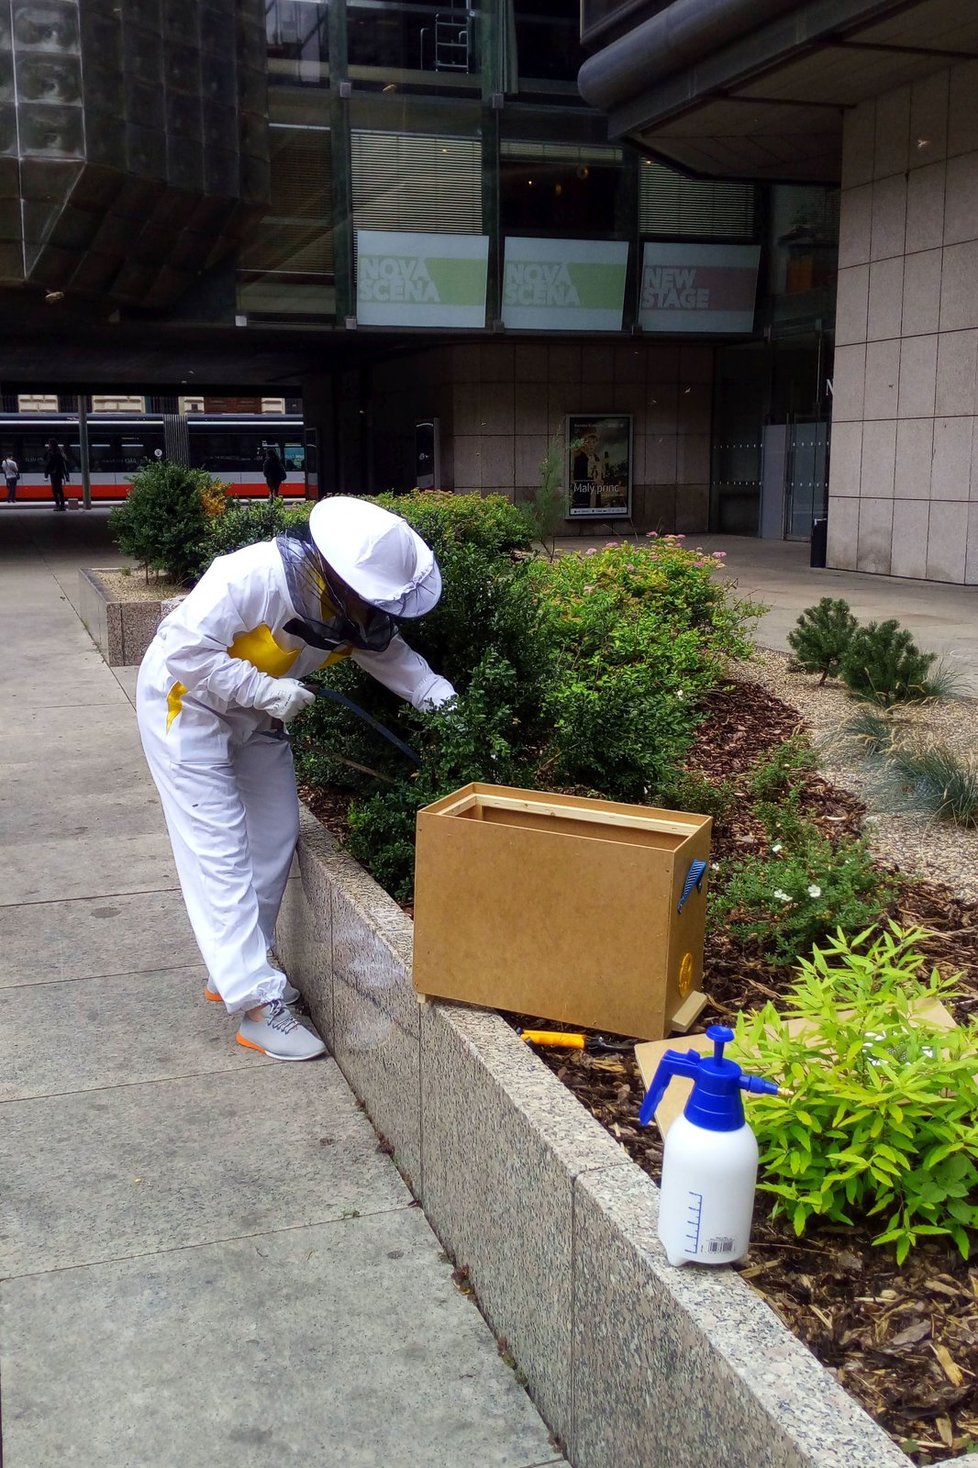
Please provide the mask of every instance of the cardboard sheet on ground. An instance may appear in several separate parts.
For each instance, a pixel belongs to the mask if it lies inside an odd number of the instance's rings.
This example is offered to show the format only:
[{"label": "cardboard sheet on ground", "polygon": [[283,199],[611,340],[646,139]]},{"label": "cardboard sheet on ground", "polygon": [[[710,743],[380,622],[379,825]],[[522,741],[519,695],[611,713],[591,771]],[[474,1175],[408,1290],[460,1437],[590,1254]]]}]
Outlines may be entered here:
[{"label": "cardboard sheet on ground", "polygon": [[[700,1033],[635,1045],[635,1053],[646,1091],[650,1085],[659,1061],[668,1049],[683,1052],[693,1049],[702,1054],[711,1053],[714,1044],[705,1033]],[[671,1124],[683,1111],[692,1090],[693,1082],[682,1077],[671,1082],[654,1117],[664,1138]],[[911,1007],[911,1015],[926,1019],[944,1029],[955,1029],[955,1021],[947,1009],[938,1001],[925,1001]],[[801,1035],[812,1026],[802,1019],[788,1022],[787,1028],[793,1036]]]}]

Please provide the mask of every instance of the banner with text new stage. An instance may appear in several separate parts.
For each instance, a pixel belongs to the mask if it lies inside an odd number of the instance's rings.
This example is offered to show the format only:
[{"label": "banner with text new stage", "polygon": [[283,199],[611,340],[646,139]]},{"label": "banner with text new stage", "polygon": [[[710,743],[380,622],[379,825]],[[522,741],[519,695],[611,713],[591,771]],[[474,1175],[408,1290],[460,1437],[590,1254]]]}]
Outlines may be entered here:
[{"label": "banner with text new stage", "polygon": [[639,323],[644,332],[750,333],[753,328],[757,274],[760,250],[757,246],[658,243],[645,245],[640,292]]},{"label": "banner with text new stage", "polygon": [[452,235],[404,232],[357,231],[357,319],[360,324],[429,327],[484,328],[485,322],[488,249],[488,236]]},{"label": "banner with text new stage", "polygon": [[627,242],[568,240],[512,237],[505,240],[502,322],[509,329],[576,331],[621,331],[628,249]]}]

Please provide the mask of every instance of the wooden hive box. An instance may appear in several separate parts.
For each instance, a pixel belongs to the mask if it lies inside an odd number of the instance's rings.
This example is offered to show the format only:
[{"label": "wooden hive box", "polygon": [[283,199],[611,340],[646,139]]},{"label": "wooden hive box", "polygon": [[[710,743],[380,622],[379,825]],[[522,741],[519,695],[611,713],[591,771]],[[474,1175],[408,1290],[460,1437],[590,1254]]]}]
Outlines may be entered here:
[{"label": "wooden hive box", "polygon": [[474,783],[418,811],[417,828],[413,982],[419,993],[652,1040],[691,1026],[705,1002],[700,992],[711,819],[707,816]]}]

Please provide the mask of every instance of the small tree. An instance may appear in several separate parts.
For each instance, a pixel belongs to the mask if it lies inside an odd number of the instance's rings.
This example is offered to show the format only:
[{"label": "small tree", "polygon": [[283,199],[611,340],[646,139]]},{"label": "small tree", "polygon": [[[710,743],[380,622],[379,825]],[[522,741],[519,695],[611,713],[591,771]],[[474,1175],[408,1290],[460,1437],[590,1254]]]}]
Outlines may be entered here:
[{"label": "small tree", "polygon": [[798,619],[795,629],[788,634],[788,641],[800,665],[805,671],[821,673],[820,686],[824,684],[828,676],[835,674],[858,626],[846,600],[824,597],[816,605],[805,610]]},{"label": "small tree", "polygon": [[901,628],[894,618],[881,623],[871,622],[855,631],[841,659],[841,674],[848,688],[858,697],[887,708],[898,702],[922,701],[933,692],[928,674],[937,654],[920,652],[908,630]]},{"label": "small tree", "polygon": [[131,556],[147,569],[160,571],[181,584],[191,581],[200,573],[211,520],[224,511],[226,487],[203,471],[165,461],[145,466],[134,475],[126,501],[109,515],[109,529],[123,553]]},{"label": "small tree", "polygon": [[541,541],[549,558],[554,559],[556,537],[566,518],[567,502],[563,482],[564,457],[562,436],[557,431],[551,439],[539,468],[540,482],[535,491],[532,504],[528,509],[535,539]]}]

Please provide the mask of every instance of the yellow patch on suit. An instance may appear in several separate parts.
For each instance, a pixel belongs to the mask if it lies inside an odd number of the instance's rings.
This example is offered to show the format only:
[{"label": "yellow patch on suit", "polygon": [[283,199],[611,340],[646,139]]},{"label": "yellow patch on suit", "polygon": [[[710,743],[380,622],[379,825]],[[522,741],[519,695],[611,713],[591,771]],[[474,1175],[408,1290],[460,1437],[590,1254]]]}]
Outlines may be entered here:
[{"label": "yellow patch on suit", "polygon": [[229,657],[247,661],[260,671],[274,677],[286,677],[299,654],[300,649],[287,649],[277,642],[271,630],[265,623],[251,631],[238,634],[228,649]]},{"label": "yellow patch on suit", "polygon": [[181,711],[182,707],[182,699],[187,690],[185,685],[178,681],[173,684],[167,696],[167,714],[166,729],[168,733],[172,724]]}]

